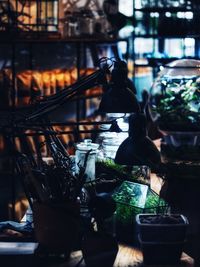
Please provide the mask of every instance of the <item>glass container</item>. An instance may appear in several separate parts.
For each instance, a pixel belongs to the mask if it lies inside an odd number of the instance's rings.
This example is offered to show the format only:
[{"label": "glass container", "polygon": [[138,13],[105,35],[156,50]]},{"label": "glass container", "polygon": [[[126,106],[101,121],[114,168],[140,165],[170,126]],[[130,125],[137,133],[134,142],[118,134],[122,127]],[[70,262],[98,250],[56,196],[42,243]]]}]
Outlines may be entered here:
[{"label": "glass container", "polygon": [[64,24],[63,33],[63,37],[75,37],[79,35],[78,27],[78,23],[77,18],[72,17],[74,16],[69,16],[66,20]]},{"label": "glass container", "polygon": [[159,74],[152,87],[151,92],[150,105],[151,109],[151,113],[153,120],[157,123],[159,128],[165,133],[169,134],[169,132],[200,132],[200,60],[183,59],[174,61],[166,66]]},{"label": "glass container", "polygon": [[100,144],[100,153],[98,154],[98,158],[101,159],[106,159],[104,158],[111,159],[115,160],[116,153],[120,145],[128,136],[128,124],[125,120],[124,118],[120,118],[116,119],[119,114],[116,113],[115,115],[107,114],[107,118],[110,120],[115,119],[117,120],[117,124],[122,131],[120,132],[112,132],[108,130],[111,128],[111,124],[103,124],[100,126],[100,130],[102,131],[98,136],[96,141]]},{"label": "glass container", "polygon": [[91,181],[95,179],[95,166],[97,151],[98,153],[99,144],[93,143],[92,144],[92,140],[88,139],[85,139],[84,142],[79,143],[76,145],[75,162],[76,169],[76,173],[79,173],[80,167],[84,166],[84,163],[88,152],[88,157],[86,165],[86,169],[85,172],[87,176],[86,181]]},{"label": "glass container", "polygon": [[131,244],[135,244],[137,237],[137,230],[135,227],[135,215],[142,213],[166,213],[168,209],[168,204],[146,185],[127,181],[125,181],[111,194],[116,203],[115,225],[116,229],[116,235],[118,240],[122,242],[130,243]]}]

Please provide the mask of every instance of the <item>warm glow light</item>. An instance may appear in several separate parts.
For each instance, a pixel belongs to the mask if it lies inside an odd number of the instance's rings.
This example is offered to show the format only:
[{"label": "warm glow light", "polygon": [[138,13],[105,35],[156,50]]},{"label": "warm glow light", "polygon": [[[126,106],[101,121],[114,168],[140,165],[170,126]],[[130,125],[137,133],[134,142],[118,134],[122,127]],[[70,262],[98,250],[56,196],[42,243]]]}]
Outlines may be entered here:
[{"label": "warm glow light", "polygon": [[26,0],[19,0],[19,2],[23,5],[27,7],[33,6],[35,3],[34,1]]}]

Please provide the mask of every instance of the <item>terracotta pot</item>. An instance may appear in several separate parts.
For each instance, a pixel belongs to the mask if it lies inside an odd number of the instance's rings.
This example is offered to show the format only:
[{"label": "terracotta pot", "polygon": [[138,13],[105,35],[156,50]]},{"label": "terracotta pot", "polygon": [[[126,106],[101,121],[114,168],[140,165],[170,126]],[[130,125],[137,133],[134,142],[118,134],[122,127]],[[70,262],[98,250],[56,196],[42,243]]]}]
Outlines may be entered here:
[{"label": "terracotta pot", "polygon": [[51,205],[42,204],[35,202],[33,208],[33,219],[36,239],[42,246],[50,251],[57,252],[70,253],[78,239],[80,227],[80,209],[78,203],[71,203],[57,204],[50,206]]}]

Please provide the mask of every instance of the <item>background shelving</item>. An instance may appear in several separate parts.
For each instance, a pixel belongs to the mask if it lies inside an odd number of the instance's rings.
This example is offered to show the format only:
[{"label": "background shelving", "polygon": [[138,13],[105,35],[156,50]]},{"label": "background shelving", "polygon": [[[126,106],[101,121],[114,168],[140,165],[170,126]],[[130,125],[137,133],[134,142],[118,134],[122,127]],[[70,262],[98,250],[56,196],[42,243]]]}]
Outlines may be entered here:
[{"label": "background shelving", "polygon": [[134,66],[134,81],[138,90],[138,96],[141,100],[141,91],[145,89],[149,90],[154,79],[160,69],[160,66],[164,65],[174,60],[182,58],[189,58],[198,59],[200,55],[200,24],[199,19],[200,5],[198,1],[189,1],[185,0],[173,1],[150,1],[134,0],[133,17],[135,20],[135,28],[132,35],[133,44],[132,45],[132,51]]}]

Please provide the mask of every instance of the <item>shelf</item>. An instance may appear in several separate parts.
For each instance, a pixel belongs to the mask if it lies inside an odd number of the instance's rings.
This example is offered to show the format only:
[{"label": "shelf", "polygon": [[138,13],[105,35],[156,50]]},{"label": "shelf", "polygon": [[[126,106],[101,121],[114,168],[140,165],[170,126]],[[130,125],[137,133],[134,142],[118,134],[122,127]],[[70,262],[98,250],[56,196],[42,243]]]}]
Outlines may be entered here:
[{"label": "shelf", "polygon": [[200,10],[200,8],[195,8],[194,10],[194,8],[178,7],[146,7],[144,8],[135,8],[134,11],[137,12],[137,11],[147,13],[156,13],[154,12],[162,13],[169,12],[173,13],[182,12],[199,12]]},{"label": "shelf", "polygon": [[[200,48],[199,47],[200,33],[198,25],[198,15],[200,11],[200,6],[196,1],[196,4],[185,1],[178,6],[168,5],[163,1],[163,6],[156,3],[152,5],[148,1],[139,8],[139,6],[134,6],[133,11],[134,14],[135,12],[136,28],[132,35],[133,41],[133,50],[137,51],[134,60],[136,64],[133,65],[136,67],[153,67],[154,79],[159,66],[166,65],[170,62],[176,60],[185,58],[190,59],[199,59]],[[181,17],[178,16],[178,12],[192,12],[192,14],[189,18],[185,15]],[[154,55],[175,55],[171,58],[166,57],[160,58],[153,57],[154,52],[158,52]],[[177,48],[179,57],[176,57],[176,53],[171,53],[174,44]],[[139,63],[137,59],[138,54],[140,58],[145,57],[146,61]],[[143,42],[142,48],[137,48],[135,41],[138,44]],[[185,38],[190,38],[194,40],[186,43]],[[166,12],[174,14],[171,16],[167,16]],[[145,48],[145,43],[149,43],[149,47]],[[191,54],[192,57],[186,57],[185,54]],[[153,13],[157,13],[157,16],[153,16]],[[142,12],[139,14],[137,16],[137,12]]]},{"label": "shelf", "polygon": [[[134,67],[158,67],[161,65],[159,64],[164,65],[165,65],[173,61],[181,59],[190,59],[199,60],[199,58],[195,57],[185,57],[177,58],[179,57],[163,58],[159,58],[149,57],[151,58],[146,58],[147,61],[149,61],[145,64],[134,63]],[[136,60],[135,63],[137,60],[136,58]]]},{"label": "shelf", "polygon": [[[175,61],[173,60],[184,59],[182,58],[175,57],[167,58],[159,58],[149,57],[148,59],[147,57],[148,63],[148,65],[154,67],[154,66],[158,66],[158,64],[164,64],[164,65],[169,63],[170,62]],[[185,57],[184,58],[185,60]]]},{"label": "shelf", "polygon": [[171,35],[167,35],[153,34],[140,34],[138,35],[133,35],[133,38],[147,38],[162,39],[182,39],[189,38],[200,39],[200,34],[196,35],[198,34],[192,34],[178,35],[180,34],[174,35],[176,34]]},{"label": "shelf", "polygon": [[[43,43],[81,43],[79,44],[86,43],[107,43],[109,44],[124,41],[124,42],[128,42],[128,38],[113,38],[102,36],[95,37],[93,36],[84,36],[65,38],[60,37],[62,36],[56,35],[53,37],[47,35],[42,37],[42,33],[38,33],[37,32],[35,36],[27,35],[29,34],[20,37],[16,36],[7,36],[3,33],[5,32],[0,32],[0,43],[9,43],[13,44],[18,43],[34,43],[38,44]],[[42,38],[38,38],[38,36],[40,37]]]},{"label": "shelf", "polygon": [[152,67],[152,68],[161,66],[162,65],[168,64],[170,62],[175,60],[177,59],[171,59],[168,61],[164,61],[160,60],[159,62],[159,59],[156,63],[156,59],[154,63],[140,64],[136,64],[138,63],[134,64],[134,67]]}]

